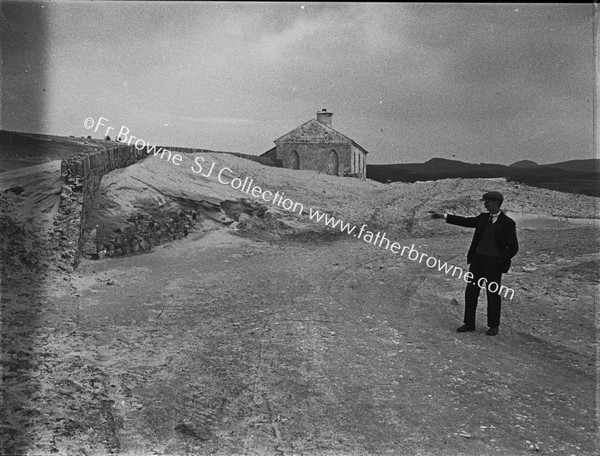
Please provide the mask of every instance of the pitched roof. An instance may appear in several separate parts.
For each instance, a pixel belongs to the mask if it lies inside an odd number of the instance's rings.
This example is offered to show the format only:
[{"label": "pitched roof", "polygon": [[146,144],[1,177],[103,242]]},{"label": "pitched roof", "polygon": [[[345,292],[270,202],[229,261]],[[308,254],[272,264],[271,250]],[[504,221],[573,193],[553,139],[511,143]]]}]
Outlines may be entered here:
[{"label": "pitched roof", "polygon": [[314,119],[311,119],[293,130],[273,141],[277,143],[350,143],[364,152],[369,153],[367,151],[350,138],[323,124]]}]

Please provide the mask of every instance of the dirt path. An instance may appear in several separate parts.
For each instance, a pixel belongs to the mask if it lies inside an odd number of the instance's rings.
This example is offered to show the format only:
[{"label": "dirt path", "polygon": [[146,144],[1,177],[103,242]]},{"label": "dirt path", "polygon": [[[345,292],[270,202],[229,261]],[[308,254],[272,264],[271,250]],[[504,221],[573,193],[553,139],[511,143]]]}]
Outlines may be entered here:
[{"label": "dirt path", "polygon": [[[105,454],[110,451],[127,454],[308,455],[406,454],[519,455],[528,453],[594,455],[594,302],[598,277],[587,261],[597,265],[597,249],[590,228],[578,227],[555,235],[564,240],[559,252],[550,232],[522,231],[521,242],[526,246],[521,261],[538,272],[517,269],[506,278],[517,291],[515,301],[506,302],[500,336],[485,337],[485,311],[479,312],[477,333],[455,334],[462,317],[462,282],[351,238],[314,244],[254,242],[218,230],[203,238],[175,242],[148,254],[96,262],[84,262],[72,277],[70,293],[49,301],[36,332],[36,396],[32,454]],[[461,265],[469,236],[461,233],[455,237],[403,240],[440,258]],[[557,275],[549,284],[548,274]]]}]

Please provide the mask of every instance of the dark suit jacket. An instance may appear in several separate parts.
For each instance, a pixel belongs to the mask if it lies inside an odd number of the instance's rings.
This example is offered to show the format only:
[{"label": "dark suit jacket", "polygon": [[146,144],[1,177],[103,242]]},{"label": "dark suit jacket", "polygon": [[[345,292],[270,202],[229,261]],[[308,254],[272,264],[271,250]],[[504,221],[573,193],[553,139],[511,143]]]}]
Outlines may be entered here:
[{"label": "dark suit jacket", "polygon": [[[502,266],[502,272],[507,272],[511,264],[511,260],[516,254],[519,248],[516,233],[516,225],[514,221],[501,211],[496,222],[493,225],[495,232],[496,239],[501,251],[499,261]],[[490,214],[486,212],[474,217],[464,217],[448,214],[446,222],[452,224],[467,227],[475,228],[475,232],[467,256],[467,262],[471,263],[476,248],[481,237],[486,224],[489,220]]]}]

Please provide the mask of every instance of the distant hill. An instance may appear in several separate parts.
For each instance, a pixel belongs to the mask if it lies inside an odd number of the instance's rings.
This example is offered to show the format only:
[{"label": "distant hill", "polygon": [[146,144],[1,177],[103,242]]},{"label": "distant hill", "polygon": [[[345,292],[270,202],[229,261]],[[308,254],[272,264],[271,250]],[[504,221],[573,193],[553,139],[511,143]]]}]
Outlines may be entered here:
[{"label": "distant hill", "polygon": [[382,182],[411,182],[444,179],[449,178],[496,178],[503,177],[510,181],[521,182],[528,185],[560,191],[595,196],[600,196],[600,160],[596,159],[566,161],[553,164],[541,165],[529,160],[524,160],[514,163],[509,166],[485,163],[475,164],[440,158],[433,158],[424,163],[393,164],[385,165],[367,165],[367,178]]},{"label": "distant hill", "polygon": [[592,172],[600,173],[600,159],[586,159],[582,160],[574,160],[568,161],[545,165],[539,165],[545,168],[555,168],[569,171],[582,172]]},{"label": "distant hill", "polygon": [[510,164],[509,167],[518,168],[531,168],[535,167],[540,166],[539,164],[533,161],[529,160],[523,160]]}]

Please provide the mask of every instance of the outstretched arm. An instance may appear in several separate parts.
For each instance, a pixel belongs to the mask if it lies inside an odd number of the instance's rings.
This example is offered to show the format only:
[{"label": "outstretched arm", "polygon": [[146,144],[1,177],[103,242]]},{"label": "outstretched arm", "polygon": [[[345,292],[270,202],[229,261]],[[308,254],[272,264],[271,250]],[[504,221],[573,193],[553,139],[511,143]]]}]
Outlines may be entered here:
[{"label": "outstretched arm", "polygon": [[444,214],[433,211],[429,211],[433,219],[441,219],[441,218],[445,219],[447,223],[453,224],[466,227],[475,228],[478,222],[479,216],[473,217],[464,217],[448,214]]},{"label": "outstretched arm", "polygon": [[480,216],[474,217],[464,217],[448,214],[447,214],[446,218],[446,222],[448,223],[465,227],[475,228],[477,225]]}]

